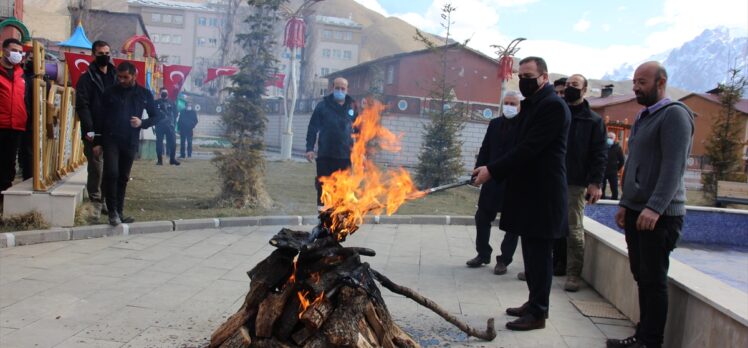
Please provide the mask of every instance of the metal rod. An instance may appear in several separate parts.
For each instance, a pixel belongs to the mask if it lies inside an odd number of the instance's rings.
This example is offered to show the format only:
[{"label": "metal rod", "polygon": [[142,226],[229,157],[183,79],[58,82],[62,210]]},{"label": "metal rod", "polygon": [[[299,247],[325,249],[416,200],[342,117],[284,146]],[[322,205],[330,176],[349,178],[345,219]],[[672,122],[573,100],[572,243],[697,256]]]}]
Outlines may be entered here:
[{"label": "metal rod", "polygon": [[469,179],[468,179],[453,183],[442,185],[436,187],[430,188],[425,190],[426,193],[429,194],[446,190],[470,184],[473,182],[473,178]]}]

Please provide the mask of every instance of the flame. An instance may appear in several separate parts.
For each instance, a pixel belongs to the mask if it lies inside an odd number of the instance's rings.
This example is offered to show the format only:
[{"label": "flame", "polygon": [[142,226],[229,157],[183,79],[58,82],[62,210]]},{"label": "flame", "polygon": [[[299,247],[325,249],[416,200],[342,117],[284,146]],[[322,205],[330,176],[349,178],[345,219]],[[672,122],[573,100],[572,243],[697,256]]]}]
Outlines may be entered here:
[{"label": "flame", "polygon": [[319,283],[320,279],[320,273],[312,273],[310,276],[311,279],[314,284],[315,284]]},{"label": "flame", "polygon": [[397,136],[380,124],[380,113],[383,109],[381,103],[375,102],[372,106],[363,110],[352,126],[359,131],[353,135],[354,141],[350,157],[352,166],[348,169],[335,172],[330,176],[321,178],[322,188],[322,201],[326,210],[332,210],[330,226],[325,226],[338,236],[339,241],[348,235],[354,233],[363,222],[365,214],[371,213],[392,215],[407,200],[423,197],[427,192],[418,191],[407,171],[402,168],[381,172],[371,159],[377,147],[390,152],[400,152],[400,136]]},{"label": "flame", "polygon": [[288,284],[294,284],[296,280],[297,264],[298,260],[298,256],[297,254],[294,258],[293,263],[293,271],[291,275],[288,280]]},{"label": "flame", "polygon": [[311,302],[306,298],[310,291],[298,291],[297,295],[300,301],[300,305],[298,317],[301,319],[303,315],[309,307],[314,305],[322,301],[324,297],[324,291],[312,301]]}]

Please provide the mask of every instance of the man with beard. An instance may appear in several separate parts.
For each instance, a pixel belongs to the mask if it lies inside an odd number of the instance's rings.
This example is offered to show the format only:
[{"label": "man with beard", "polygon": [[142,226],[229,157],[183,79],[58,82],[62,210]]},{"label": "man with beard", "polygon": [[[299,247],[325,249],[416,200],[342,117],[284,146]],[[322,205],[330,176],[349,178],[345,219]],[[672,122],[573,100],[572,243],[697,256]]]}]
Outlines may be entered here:
[{"label": "man with beard", "polygon": [[76,111],[80,120],[82,141],[87,162],[87,178],[86,189],[88,193],[89,200],[99,205],[102,213],[106,213],[106,205],[105,192],[102,188],[103,158],[101,152],[97,155],[93,153],[94,142],[96,135],[95,128],[100,124],[106,110],[102,110],[101,104],[104,90],[114,85],[116,79],[114,66],[110,61],[110,46],[107,42],[98,40],[92,44],[93,61],[89,66],[87,72],[80,77],[76,85]]},{"label": "man with beard", "polygon": [[568,105],[572,115],[567,147],[566,160],[568,191],[568,214],[570,235],[567,239],[566,261],[566,271],[567,279],[563,289],[573,292],[578,291],[580,284],[580,278],[584,260],[584,233],[583,220],[585,203],[592,204],[596,203],[601,197],[601,185],[607,154],[605,128],[602,118],[596,113],[590,109],[589,104],[584,97],[587,91],[588,85],[587,79],[579,74],[574,74],[567,79],[564,94],[564,98]]},{"label": "man with beard", "polygon": [[[476,160],[476,168],[487,164],[498,159],[510,149],[514,142],[514,138],[518,121],[516,117],[520,110],[521,95],[514,91],[509,91],[505,94],[502,116],[495,118],[490,121]],[[505,186],[504,181],[490,180],[481,186],[477,210],[475,214],[476,236],[476,248],[478,255],[474,258],[466,262],[467,266],[472,268],[479,267],[490,262],[491,255],[493,250],[489,243],[491,226],[497,215],[502,209]],[[512,261],[518,241],[518,235],[506,233],[501,244],[501,255],[496,257],[496,263],[493,274],[502,275],[507,272],[507,267]]]},{"label": "man with beard", "polygon": [[622,348],[645,347],[654,348],[662,346],[668,308],[667,275],[669,267],[669,255],[676,245],[684,220],[686,195],[684,181],[684,176],[691,147],[694,129],[693,112],[681,102],[672,102],[666,95],[667,72],[658,62],[650,61],[642,64],[636,69],[633,80],[633,88],[638,104],[645,106],[636,117],[628,143],[629,155],[625,163],[621,198],[615,218],[616,224],[625,230],[625,237],[629,254],[630,268],[638,286],[640,318],[634,335],[625,339],[607,339],[607,347]]},{"label": "man with beard", "polygon": [[[135,221],[130,217],[124,217],[123,212],[126,189],[133,162],[138,149],[141,129],[146,129],[160,122],[163,116],[156,107],[152,92],[136,84],[136,70],[134,65],[126,61],[119,64],[116,69],[118,83],[106,90],[102,96],[102,107],[103,113],[101,122],[97,123],[96,132],[102,136],[95,138],[94,155],[100,155],[103,147],[104,161],[104,177],[103,184],[105,188],[109,219],[109,224],[115,226],[121,223],[129,223]],[[144,109],[148,114],[148,118],[143,121],[142,117]]]},{"label": "man with beard", "polygon": [[513,147],[500,158],[474,170],[475,184],[482,184],[491,180],[506,180],[505,202],[512,202],[503,207],[500,228],[508,233],[519,235],[522,239],[522,250],[529,293],[528,301],[519,307],[506,309],[506,313],[519,318],[506,324],[509,330],[530,330],[544,328],[549,309],[549,300],[552,277],[552,250],[554,240],[568,235],[565,155],[570,119],[570,112],[565,102],[555,94],[554,89],[548,81],[548,70],[545,61],[538,57],[528,57],[521,60],[519,66],[520,90],[525,99],[521,104],[522,114],[517,127],[517,139]]}]

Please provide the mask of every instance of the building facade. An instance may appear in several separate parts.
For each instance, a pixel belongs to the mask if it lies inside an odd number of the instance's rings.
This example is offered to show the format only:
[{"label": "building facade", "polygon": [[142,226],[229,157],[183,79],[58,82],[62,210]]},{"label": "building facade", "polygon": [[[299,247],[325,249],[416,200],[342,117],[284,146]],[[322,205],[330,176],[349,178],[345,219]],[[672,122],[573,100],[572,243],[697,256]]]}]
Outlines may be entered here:
[{"label": "building facade", "polygon": [[[722,109],[718,93],[692,93],[679,100],[685,104],[696,114],[694,135],[691,155],[700,163],[706,155],[706,145],[708,141],[712,136],[713,129],[712,126]],[[748,160],[748,99],[742,99],[736,106],[738,121],[734,126],[741,130],[743,146],[741,149],[741,154],[744,160]]]},{"label": "building facade", "polygon": [[[23,19],[23,0],[0,0],[0,22],[12,17],[22,21]],[[12,37],[20,37],[20,36],[16,29],[12,27],[6,27],[0,30],[0,41]]]}]

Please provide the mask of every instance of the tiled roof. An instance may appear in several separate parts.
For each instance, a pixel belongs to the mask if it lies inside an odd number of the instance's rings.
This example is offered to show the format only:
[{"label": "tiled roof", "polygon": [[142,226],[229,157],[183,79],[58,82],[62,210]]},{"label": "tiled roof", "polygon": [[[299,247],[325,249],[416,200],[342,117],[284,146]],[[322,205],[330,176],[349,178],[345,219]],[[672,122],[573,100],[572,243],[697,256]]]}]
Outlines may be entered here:
[{"label": "tiled roof", "polygon": [[635,99],[637,97],[633,94],[626,95],[613,95],[606,97],[597,97],[587,98],[591,108],[595,108],[618,104],[627,102]]},{"label": "tiled roof", "polygon": [[[697,96],[715,103],[720,104],[719,95],[707,93],[691,93],[680,99],[681,101],[692,96]],[[735,105],[736,109],[744,114],[748,114],[748,99],[743,98]]]}]

